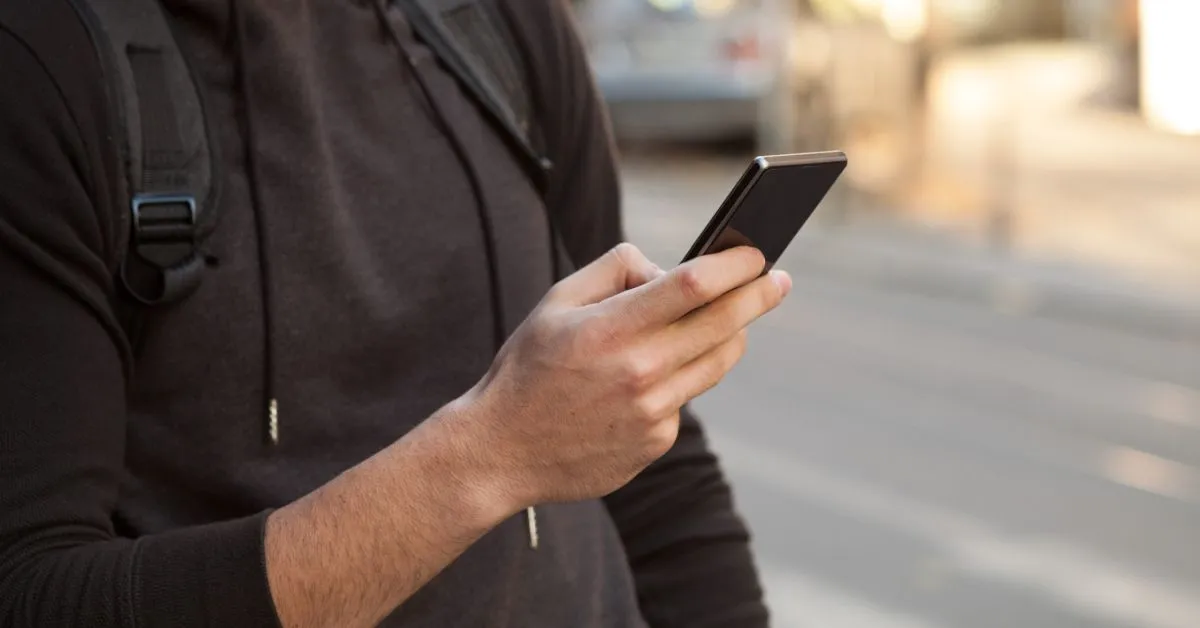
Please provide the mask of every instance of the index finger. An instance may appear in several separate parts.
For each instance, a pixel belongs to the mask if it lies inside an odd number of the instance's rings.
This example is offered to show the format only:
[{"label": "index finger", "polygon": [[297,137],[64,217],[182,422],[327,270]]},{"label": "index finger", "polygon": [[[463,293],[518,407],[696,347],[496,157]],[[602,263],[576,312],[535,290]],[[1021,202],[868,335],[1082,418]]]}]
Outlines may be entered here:
[{"label": "index finger", "polygon": [[718,253],[700,256],[681,265],[648,283],[605,300],[601,305],[612,310],[622,326],[636,329],[665,326],[678,320],[694,310],[704,306],[732,290],[751,282],[763,273],[766,263],[762,253],[750,247],[736,247]]}]

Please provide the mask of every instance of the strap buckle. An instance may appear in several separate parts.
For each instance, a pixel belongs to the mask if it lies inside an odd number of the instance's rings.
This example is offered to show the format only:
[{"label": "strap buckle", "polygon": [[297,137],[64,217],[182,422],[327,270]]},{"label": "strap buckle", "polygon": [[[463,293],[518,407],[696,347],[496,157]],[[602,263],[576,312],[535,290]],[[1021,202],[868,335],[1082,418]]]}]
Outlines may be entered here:
[{"label": "strap buckle", "polygon": [[190,260],[196,253],[198,232],[195,197],[190,195],[139,195],[132,199],[132,247],[143,260],[161,269],[169,269]]}]

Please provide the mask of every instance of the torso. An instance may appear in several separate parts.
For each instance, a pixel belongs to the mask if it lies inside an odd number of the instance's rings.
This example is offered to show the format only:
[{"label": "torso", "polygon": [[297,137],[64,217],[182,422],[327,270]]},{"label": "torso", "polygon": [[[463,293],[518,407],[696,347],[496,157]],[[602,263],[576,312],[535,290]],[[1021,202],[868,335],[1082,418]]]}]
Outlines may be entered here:
[{"label": "torso", "polygon": [[[123,533],[142,534],[249,514],[290,502],[394,441],[478,380],[489,365],[495,346],[487,253],[469,176],[429,113],[402,60],[367,3],[327,0],[285,3],[245,2],[251,41],[246,41],[250,94],[240,94],[235,51],[228,43],[227,0],[171,2],[180,34],[208,94],[208,114],[223,168],[220,224],[207,244],[218,261],[199,291],[180,306],[150,316],[132,387],[126,477],[115,517]],[[600,501],[540,509],[541,547],[531,550],[523,517],[502,524],[396,613],[388,626],[640,626],[626,562],[613,526]],[[477,155],[496,238],[504,299],[509,308],[530,309],[552,282],[547,225],[538,192],[496,133],[444,72],[434,69],[433,92]],[[268,443],[264,388],[264,293],[274,342],[274,384],[279,412],[279,443]],[[239,111],[249,101],[262,231],[257,230]],[[265,292],[260,254],[269,260]],[[416,46],[419,63],[435,62]],[[208,472],[196,474],[198,458]]]}]

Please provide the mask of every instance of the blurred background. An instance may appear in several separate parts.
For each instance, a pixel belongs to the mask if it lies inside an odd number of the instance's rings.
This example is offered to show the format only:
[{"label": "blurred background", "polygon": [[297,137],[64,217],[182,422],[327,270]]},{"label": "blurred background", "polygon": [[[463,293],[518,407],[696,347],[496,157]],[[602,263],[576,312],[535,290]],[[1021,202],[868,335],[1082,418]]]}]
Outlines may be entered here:
[{"label": "blurred background", "polygon": [[698,401],[752,526],[778,627],[879,628],[997,627],[1200,628],[1200,0],[582,0],[575,5],[621,146],[629,237],[663,265],[676,262],[754,154],[844,149],[851,168],[779,264],[795,276],[796,288],[787,304],[756,327],[749,355],[727,382]]}]

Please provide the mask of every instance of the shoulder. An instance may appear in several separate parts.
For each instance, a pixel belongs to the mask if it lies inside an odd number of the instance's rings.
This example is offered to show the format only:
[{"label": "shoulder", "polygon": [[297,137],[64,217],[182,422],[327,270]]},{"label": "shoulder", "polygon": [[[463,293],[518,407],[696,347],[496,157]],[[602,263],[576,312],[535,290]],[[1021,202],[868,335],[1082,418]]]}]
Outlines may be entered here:
[{"label": "shoulder", "polygon": [[[115,227],[109,205],[119,163],[105,76],[91,35],[72,3],[79,0],[6,0],[0,3],[0,82],[9,94],[0,105],[0,133],[6,140],[0,143],[0,160],[6,162],[5,175],[13,177],[51,177],[65,188],[78,186],[86,193],[92,210],[86,230],[92,233],[91,243],[108,258],[113,254]],[[13,219],[12,211],[30,212],[29,208],[14,208],[7,202],[6,218]],[[103,210],[103,220],[94,219]]]},{"label": "shoulder", "polygon": [[[0,4],[0,36],[4,37],[10,51],[1,67],[42,75],[54,84],[55,89],[68,107],[75,110],[103,103],[106,99],[99,60],[90,35],[74,5],[74,0],[7,0]],[[73,111],[78,118],[83,118],[83,111]]]}]

